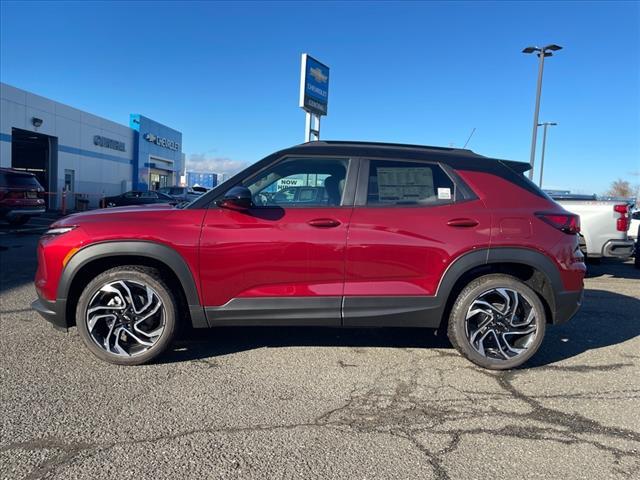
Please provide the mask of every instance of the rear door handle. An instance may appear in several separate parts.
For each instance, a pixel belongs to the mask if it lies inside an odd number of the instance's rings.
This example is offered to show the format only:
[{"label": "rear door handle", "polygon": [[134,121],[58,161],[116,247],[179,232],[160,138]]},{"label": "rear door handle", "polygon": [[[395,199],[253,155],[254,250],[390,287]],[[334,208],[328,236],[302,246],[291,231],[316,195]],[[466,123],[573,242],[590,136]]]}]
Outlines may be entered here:
[{"label": "rear door handle", "polygon": [[313,219],[307,222],[309,225],[318,228],[331,228],[339,226],[341,222],[337,220],[329,218],[316,218],[318,219]]},{"label": "rear door handle", "polygon": [[480,223],[477,220],[469,218],[456,218],[448,221],[447,224],[448,226],[455,227],[467,228],[476,226]]}]

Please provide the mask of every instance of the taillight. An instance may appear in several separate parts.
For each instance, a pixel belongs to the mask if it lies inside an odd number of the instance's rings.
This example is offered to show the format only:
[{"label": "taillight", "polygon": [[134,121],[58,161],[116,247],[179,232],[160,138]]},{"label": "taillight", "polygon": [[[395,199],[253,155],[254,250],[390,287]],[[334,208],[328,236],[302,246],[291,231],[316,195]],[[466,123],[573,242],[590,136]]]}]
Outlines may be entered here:
[{"label": "taillight", "polygon": [[19,199],[21,199],[25,197],[24,191],[10,191],[6,196],[6,198]]},{"label": "taillight", "polygon": [[616,228],[618,231],[625,232],[629,229],[629,220],[628,213],[629,209],[627,204],[617,204],[613,206],[614,212],[621,214],[620,215],[616,222]]},{"label": "taillight", "polygon": [[539,212],[535,215],[548,224],[567,234],[576,234],[580,232],[580,220],[578,215],[566,213],[568,214],[565,214]]}]

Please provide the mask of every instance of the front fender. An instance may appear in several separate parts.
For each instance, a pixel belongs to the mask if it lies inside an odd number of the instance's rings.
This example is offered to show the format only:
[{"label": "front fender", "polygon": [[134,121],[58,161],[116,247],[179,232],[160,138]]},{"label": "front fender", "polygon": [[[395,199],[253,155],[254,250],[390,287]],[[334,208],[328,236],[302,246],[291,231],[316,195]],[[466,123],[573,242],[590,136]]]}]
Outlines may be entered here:
[{"label": "front fender", "polygon": [[175,274],[182,286],[190,310],[193,327],[207,327],[196,282],[194,276],[183,257],[175,250],[166,245],[148,241],[107,241],[89,245],[76,252],[64,268],[58,284],[56,304],[58,305],[58,309],[64,311],[70,292],[70,288],[75,277],[85,266],[96,260],[118,256],[125,256],[149,258],[158,261],[165,265]]}]

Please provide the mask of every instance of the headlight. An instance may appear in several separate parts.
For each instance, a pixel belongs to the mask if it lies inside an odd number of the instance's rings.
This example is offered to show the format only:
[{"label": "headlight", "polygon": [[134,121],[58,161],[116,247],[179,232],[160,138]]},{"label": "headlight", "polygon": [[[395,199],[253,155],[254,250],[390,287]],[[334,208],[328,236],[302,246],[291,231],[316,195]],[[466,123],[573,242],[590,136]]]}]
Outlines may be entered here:
[{"label": "headlight", "polygon": [[44,233],[43,235],[54,236],[61,235],[69,232],[78,227],[74,226],[69,226],[67,227],[57,227],[51,228]]}]

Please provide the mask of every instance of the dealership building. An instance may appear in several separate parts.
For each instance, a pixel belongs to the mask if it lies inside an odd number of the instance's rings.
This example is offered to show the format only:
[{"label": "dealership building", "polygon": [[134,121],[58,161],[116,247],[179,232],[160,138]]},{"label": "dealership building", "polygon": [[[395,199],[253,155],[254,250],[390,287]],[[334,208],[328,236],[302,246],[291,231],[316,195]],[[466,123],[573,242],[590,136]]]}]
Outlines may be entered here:
[{"label": "dealership building", "polygon": [[128,127],[0,82],[0,167],[21,169],[33,172],[47,192],[48,207],[52,209],[61,208],[62,192],[66,190],[65,196],[71,202],[79,198],[89,200],[89,207],[97,207],[101,196],[116,195],[132,189],[145,190],[184,183],[185,159],[182,150],[182,133],[139,114],[130,114]]}]

